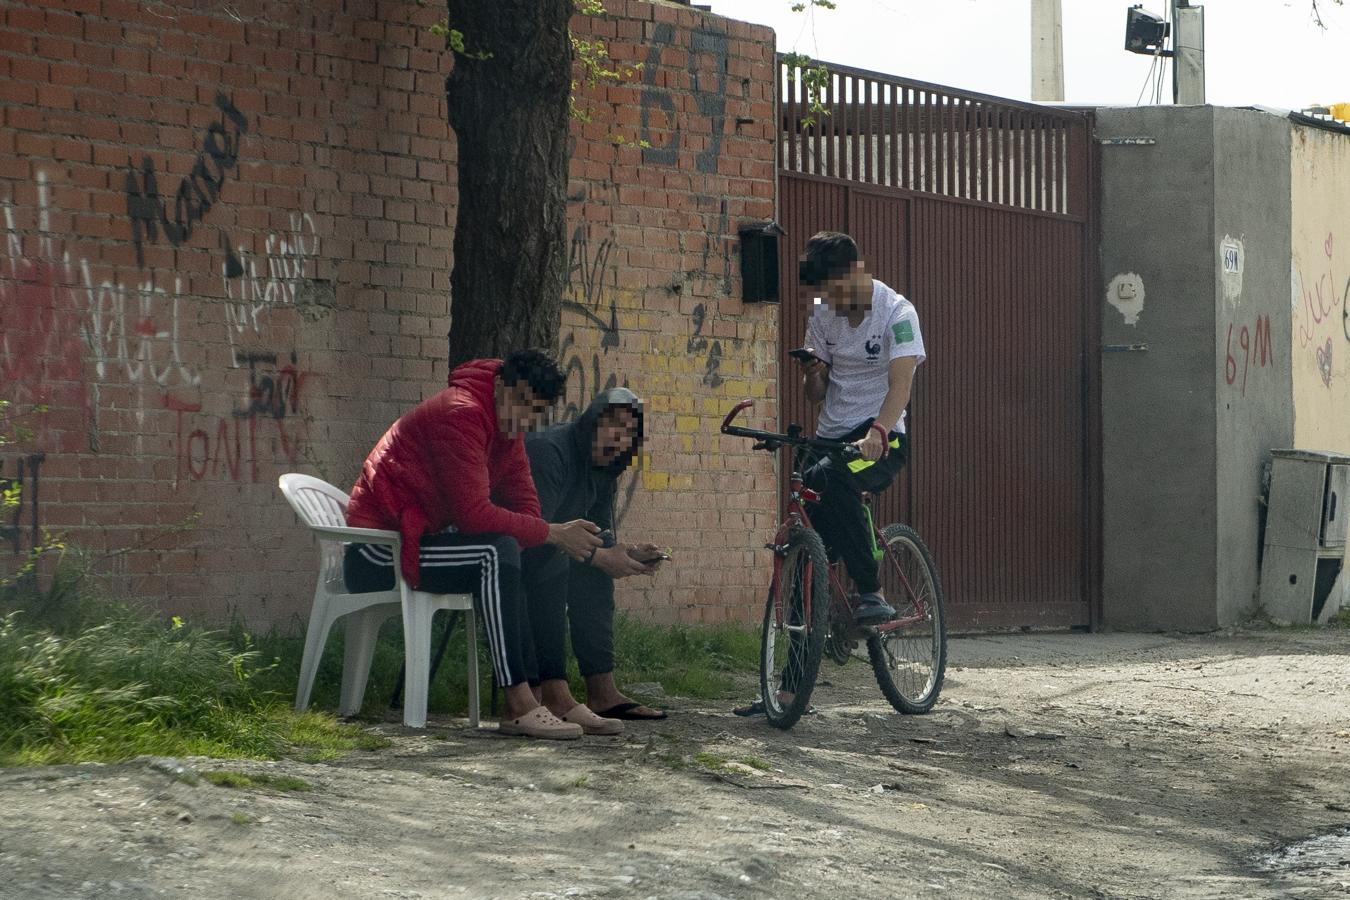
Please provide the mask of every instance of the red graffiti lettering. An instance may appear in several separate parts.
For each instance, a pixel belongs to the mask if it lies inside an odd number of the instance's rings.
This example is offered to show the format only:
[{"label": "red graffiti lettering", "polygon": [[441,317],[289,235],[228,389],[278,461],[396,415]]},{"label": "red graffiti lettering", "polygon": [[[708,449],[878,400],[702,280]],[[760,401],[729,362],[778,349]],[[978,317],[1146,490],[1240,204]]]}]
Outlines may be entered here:
[{"label": "red graffiti lettering", "polygon": [[[1237,342],[1243,357],[1241,365],[1241,395],[1245,397],[1249,372],[1252,367],[1265,368],[1274,362],[1274,352],[1271,335],[1271,317],[1267,314],[1257,316],[1253,329],[1244,324],[1239,329]],[[1228,385],[1233,385],[1238,380],[1239,372],[1238,362],[1234,355],[1233,341],[1234,325],[1229,323],[1227,331],[1225,366],[1225,380]],[[1254,340],[1252,334],[1254,329],[1255,335]]]}]

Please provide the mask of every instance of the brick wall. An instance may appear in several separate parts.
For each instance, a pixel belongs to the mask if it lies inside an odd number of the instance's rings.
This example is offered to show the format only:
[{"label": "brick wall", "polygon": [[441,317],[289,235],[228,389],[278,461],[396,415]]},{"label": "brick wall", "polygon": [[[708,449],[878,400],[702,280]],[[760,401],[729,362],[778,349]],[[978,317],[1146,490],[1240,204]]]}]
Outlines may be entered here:
[{"label": "brick wall", "polygon": [[[452,60],[429,29],[439,11],[414,2],[243,2],[199,11],[194,3],[68,0],[0,4],[0,394],[9,404],[0,473],[28,487],[5,532],[11,553],[30,546],[34,522],[96,552],[124,550],[101,560],[126,588],[171,612],[219,619],[236,609],[251,622],[289,622],[309,606],[314,552],[274,487],[278,474],[298,469],[348,487],[368,449],[393,418],[443,386],[455,193],[454,142],[446,123],[443,83]],[[575,30],[607,40],[616,58],[645,64],[633,83],[587,88],[579,101],[593,116],[575,127],[570,288],[562,325],[562,357],[571,371],[569,411],[607,383],[627,383],[648,400],[650,452],[622,495],[624,533],[674,546],[682,566],[621,593],[621,603],[658,620],[712,621],[753,615],[766,575],[758,553],[775,504],[770,463],[716,437],[716,420],[740,396],[763,398],[757,412],[774,417],[776,308],[740,304],[736,225],[773,216],[772,33],[672,4],[611,0],[609,17],[576,20]]]}]

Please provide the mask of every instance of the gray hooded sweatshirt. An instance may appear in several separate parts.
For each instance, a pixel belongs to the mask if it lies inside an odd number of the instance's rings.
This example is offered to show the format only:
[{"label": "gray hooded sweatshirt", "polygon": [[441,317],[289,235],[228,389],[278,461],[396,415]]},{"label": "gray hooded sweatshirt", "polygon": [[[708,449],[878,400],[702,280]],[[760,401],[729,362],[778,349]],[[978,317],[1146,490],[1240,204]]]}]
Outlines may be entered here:
[{"label": "gray hooded sweatshirt", "polygon": [[[542,518],[551,523],[560,523],[580,518],[592,521],[603,529],[613,529],[618,480],[640,451],[643,431],[642,413],[637,396],[626,388],[617,387],[602,392],[576,420],[525,434],[525,446],[539,499]],[[637,416],[637,436],[632,446],[619,454],[607,467],[596,466],[591,458],[597,423],[605,409],[615,405],[629,405]]]}]

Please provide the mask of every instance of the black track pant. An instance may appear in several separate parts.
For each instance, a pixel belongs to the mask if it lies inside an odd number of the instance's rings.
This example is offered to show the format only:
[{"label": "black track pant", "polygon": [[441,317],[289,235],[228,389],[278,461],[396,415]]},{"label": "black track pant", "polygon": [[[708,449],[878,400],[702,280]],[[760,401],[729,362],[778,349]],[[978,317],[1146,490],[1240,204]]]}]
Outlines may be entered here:
[{"label": "black track pant", "polygon": [[[816,531],[820,534],[831,557],[840,557],[860,594],[880,590],[877,561],[871,556],[872,537],[860,495],[863,491],[875,494],[888,488],[907,460],[909,453],[908,436],[892,432],[888,439],[888,454],[881,460],[863,465],[853,464],[854,471],[837,459],[824,459],[809,467],[804,474],[805,485],[822,493],[821,502],[807,505],[807,512]],[[865,436],[871,426],[869,421],[840,440],[855,441]]]},{"label": "black track pant", "polygon": [[522,556],[524,582],[539,680],[566,678],[565,638],[568,625],[581,676],[586,677],[613,671],[614,580],[597,568],[571,560],[560,550],[550,545],[525,550]]},{"label": "black track pant", "polygon": [[[484,623],[497,684],[510,687],[536,677],[521,579],[521,551],[515,539],[504,535],[466,535],[441,533],[423,537],[420,547],[420,589],[428,593],[472,593]],[[393,566],[395,562],[389,547],[365,544],[349,544],[344,555],[344,577],[348,591],[355,593],[388,590],[394,586]]]}]

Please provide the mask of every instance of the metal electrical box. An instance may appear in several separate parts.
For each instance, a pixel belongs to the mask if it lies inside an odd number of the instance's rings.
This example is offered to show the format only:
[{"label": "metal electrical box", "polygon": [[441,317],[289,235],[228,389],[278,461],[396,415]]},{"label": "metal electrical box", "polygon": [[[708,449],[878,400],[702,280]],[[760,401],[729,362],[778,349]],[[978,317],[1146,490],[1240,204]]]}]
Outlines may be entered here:
[{"label": "metal electrical box", "polygon": [[1343,568],[1346,548],[1346,527],[1350,512],[1350,455],[1294,450],[1273,450],[1259,593],[1261,608],[1277,622],[1309,624],[1319,617]]}]

